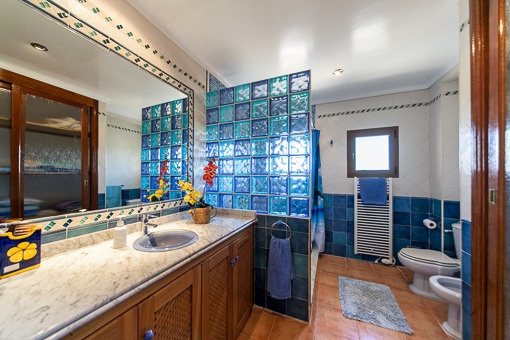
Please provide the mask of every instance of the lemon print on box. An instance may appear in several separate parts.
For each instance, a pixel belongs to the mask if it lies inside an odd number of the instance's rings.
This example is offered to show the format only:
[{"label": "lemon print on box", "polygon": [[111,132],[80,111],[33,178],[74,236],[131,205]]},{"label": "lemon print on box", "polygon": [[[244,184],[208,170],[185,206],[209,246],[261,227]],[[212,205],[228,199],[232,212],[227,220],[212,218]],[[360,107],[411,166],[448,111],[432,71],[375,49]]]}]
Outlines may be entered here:
[{"label": "lemon print on box", "polygon": [[25,241],[20,243],[16,246],[11,248],[7,251],[7,255],[12,263],[17,263],[23,260],[27,261],[33,258],[37,255],[37,243],[30,243]]}]

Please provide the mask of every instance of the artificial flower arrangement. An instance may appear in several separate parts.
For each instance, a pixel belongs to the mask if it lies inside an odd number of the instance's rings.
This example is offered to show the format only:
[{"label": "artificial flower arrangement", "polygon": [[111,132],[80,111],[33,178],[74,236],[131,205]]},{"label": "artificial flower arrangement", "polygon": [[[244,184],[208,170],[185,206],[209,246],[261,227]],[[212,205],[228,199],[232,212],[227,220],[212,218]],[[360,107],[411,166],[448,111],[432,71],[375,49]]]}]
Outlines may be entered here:
[{"label": "artificial flower arrangement", "polygon": [[[187,193],[183,199],[187,203],[193,208],[203,208],[211,205],[205,202],[204,195],[194,188],[191,183],[183,180],[180,180],[178,183],[181,189]],[[216,175],[216,171],[218,167],[215,163],[217,159],[213,158],[208,162],[206,167],[203,168],[204,172],[203,178],[207,185],[212,186],[213,184],[213,180]]]},{"label": "artificial flower arrangement", "polygon": [[[165,160],[161,165],[160,174],[158,179],[159,189],[153,194],[146,198],[150,201],[148,202],[153,202],[160,201],[164,195],[168,192],[168,188],[169,184],[166,179],[163,178],[163,175],[168,173],[168,160]],[[147,190],[148,193],[150,193],[150,190]]]}]

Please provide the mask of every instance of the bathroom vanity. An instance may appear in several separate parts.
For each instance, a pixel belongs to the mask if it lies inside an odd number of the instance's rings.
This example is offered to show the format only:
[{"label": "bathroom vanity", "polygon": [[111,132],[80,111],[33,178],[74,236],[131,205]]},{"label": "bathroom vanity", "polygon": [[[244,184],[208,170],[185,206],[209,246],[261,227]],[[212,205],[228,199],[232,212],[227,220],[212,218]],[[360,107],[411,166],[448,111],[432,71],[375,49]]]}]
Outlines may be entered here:
[{"label": "bathroom vanity", "polygon": [[[152,332],[159,338],[165,338],[165,334],[178,334],[185,338],[236,338],[250,314],[253,304],[253,226],[256,220],[255,212],[218,209],[220,214],[205,225],[195,225],[186,212],[153,219],[159,225],[154,231],[173,229],[191,230],[199,236],[196,242],[184,248],[163,252],[142,252],[133,248],[133,244],[140,236],[140,224],[131,225],[131,232],[128,236],[127,247],[122,249],[113,249],[111,239],[87,246],[74,249],[43,259],[39,268],[0,281],[0,293],[3,309],[0,327],[0,338],[48,339],[102,339],[106,338],[141,339]],[[62,243],[53,246],[64,249]]]}]

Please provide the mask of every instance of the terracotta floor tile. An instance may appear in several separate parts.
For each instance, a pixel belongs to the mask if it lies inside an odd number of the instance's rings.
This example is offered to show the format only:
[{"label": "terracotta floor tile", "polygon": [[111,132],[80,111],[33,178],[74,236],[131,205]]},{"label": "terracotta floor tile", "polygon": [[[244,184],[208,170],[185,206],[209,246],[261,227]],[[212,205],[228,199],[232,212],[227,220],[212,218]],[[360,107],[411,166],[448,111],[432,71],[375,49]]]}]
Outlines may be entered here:
[{"label": "terracotta floor tile", "polygon": [[407,290],[409,284],[405,277],[401,275],[398,276],[394,275],[385,275],[381,273],[379,273],[380,277],[380,281],[379,282],[388,286],[391,288],[401,289],[403,290]]},{"label": "terracotta floor tile", "polygon": [[380,278],[380,274],[371,269],[371,268],[367,269],[360,267],[350,267],[349,270],[348,277],[360,280],[368,281],[373,282],[379,282]]},{"label": "terracotta floor tile", "polygon": [[340,334],[342,335],[332,333],[328,331],[321,329],[316,329],[315,332],[314,339],[317,340],[358,340],[359,338],[357,334],[354,334],[354,336],[349,336],[345,334]]},{"label": "terracotta floor tile", "polygon": [[276,320],[275,324],[268,339],[275,340],[287,339],[312,340],[313,338],[313,326],[290,318],[278,316]]},{"label": "terracotta floor tile", "polygon": [[324,305],[329,305],[338,308],[342,307],[340,305],[339,291],[338,286],[336,287],[332,287],[324,285],[319,285],[318,293],[317,295],[318,301],[317,299],[318,305],[318,311],[322,308],[321,304]]},{"label": "terracotta floor tile", "polygon": [[323,263],[326,262],[331,263],[335,263],[341,265],[346,265],[346,258],[342,257],[325,254],[321,255],[320,254],[320,259]]},{"label": "terracotta floor tile", "polygon": [[382,264],[374,263],[372,261],[371,265],[372,269],[377,272],[382,273],[386,275],[393,275],[402,276],[402,274],[398,267],[394,266],[387,266]]},{"label": "terracotta floor tile", "polygon": [[241,332],[245,336],[246,336],[250,339],[267,339],[271,332],[275,322],[277,318],[277,315],[266,311],[260,308],[254,308],[251,314]]},{"label": "terracotta floor tile", "polygon": [[397,332],[392,330],[367,323],[363,322],[358,322],[357,327],[358,325],[359,338],[365,340],[395,340],[404,339],[403,333]]},{"label": "terracotta floor tile", "polygon": [[356,321],[345,318],[341,313],[340,309],[327,305],[323,304],[319,304],[319,309],[317,315],[317,319],[315,325],[316,330],[323,330],[335,334],[339,336],[343,336],[348,339],[358,339],[358,334]]},{"label": "terracotta floor tile", "polygon": [[368,269],[372,269],[371,263],[367,261],[358,260],[354,259],[346,258],[346,260],[347,266],[352,267],[364,268]]},{"label": "terracotta floor tile", "polygon": [[345,275],[348,271],[348,267],[336,263],[330,262],[323,262],[322,264],[320,273],[328,272],[329,273],[340,275]]},{"label": "terracotta floor tile", "polygon": [[330,272],[324,272],[319,275],[318,284],[320,285],[324,285],[338,288],[339,280],[339,276],[345,276],[345,275],[329,273]]}]

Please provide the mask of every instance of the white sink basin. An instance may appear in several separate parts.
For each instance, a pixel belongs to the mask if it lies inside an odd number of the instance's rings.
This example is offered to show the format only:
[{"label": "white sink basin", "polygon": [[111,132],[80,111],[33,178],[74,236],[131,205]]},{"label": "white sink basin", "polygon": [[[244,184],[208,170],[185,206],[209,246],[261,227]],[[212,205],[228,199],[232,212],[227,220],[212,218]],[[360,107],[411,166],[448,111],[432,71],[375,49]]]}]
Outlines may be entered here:
[{"label": "white sink basin", "polygon": [[167,231],[152,232],[139,238],[134,242],[133,247],[137,250],[145,252],[160,252],[178,249],[191,245],[198,240],[198,235],[192,231],[186,230],[165,230]]}]

